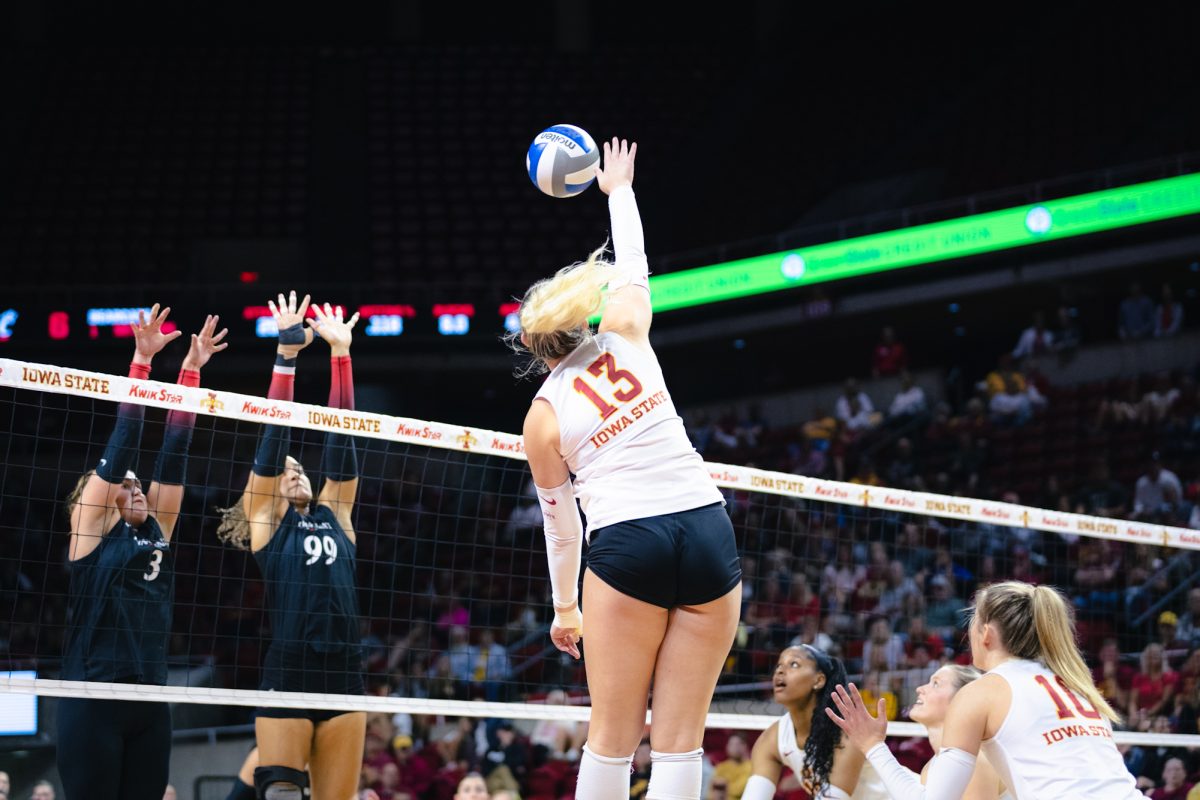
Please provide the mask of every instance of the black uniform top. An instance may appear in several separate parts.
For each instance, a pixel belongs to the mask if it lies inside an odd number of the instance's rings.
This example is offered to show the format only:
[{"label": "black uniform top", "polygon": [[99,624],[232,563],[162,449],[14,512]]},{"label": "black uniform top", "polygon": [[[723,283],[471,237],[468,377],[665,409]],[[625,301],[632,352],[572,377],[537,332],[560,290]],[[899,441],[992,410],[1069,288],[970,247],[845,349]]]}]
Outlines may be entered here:
[{"label": "black uniform top", "polygon": [[355,659],[360,657],[359,615],[355,579],[355,546],[343,530],[330,507],[319,505],[306,517],[290,507],[268,544],[254,554],[266,583],[267,602],[272,630],[272,650],[295,654],[310,650],[328,654],[342,654]]},{"label": "black uniform top", "polygon": [[174,585],[173,555],[156,519],[151,516],[137,529],[120,519],[89,555],[69,563],[70,575],[67,634],[62,679],[125,682],[165,685],[167,677],[166,652],[170,633]]}]

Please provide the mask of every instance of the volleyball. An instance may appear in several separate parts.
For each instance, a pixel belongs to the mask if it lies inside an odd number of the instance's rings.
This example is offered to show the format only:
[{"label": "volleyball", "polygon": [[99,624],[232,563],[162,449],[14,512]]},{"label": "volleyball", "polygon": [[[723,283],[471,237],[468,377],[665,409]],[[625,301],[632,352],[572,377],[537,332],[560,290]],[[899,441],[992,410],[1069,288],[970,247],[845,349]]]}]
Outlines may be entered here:
[{"label": "volleyball", "polygon": [[579,127],[567,124],[558,124],[544,130],[535,137],[527,152],[526,167],[529,176],[534,185],[545,194],[559,198],[573,197],[584,191],[594,182],[596,169],[600,156],[598,148],[590,135]]}]

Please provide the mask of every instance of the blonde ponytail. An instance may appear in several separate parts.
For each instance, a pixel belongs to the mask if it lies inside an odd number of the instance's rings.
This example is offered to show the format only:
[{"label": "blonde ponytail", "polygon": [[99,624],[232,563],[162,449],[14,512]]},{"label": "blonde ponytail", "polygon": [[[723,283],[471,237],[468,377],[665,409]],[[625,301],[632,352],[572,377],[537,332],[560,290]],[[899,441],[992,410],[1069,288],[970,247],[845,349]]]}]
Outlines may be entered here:
[{"label": "blonde ponytail", "polygon": [[1086,698],[1098,712],[1113,722],[1120,722],[1120,717],[1098,690],[1076,644],[1073,610],[1056,589],[1048,586],[1035,586],[1033,590],[1031,600],[1034,629],[1041,646],[1042,660],[1046,667],[1061,679],[1071,691]]},{"label": "blonde ponytail", "polygon": [[219,540],[238,549],[249,550],[251,545],[251,533],[249,521],[244,508],[245,497],[243,496],[229,508],[216,508],[221,517],[216,533]]},{"label": "blonde ponytail", "polygon": [[520,333],[508,336],[509,343],[516,349],[524,349],[534,356],[535,362],[527,372],[545,370],[545,362],[566,356],[591,336],[589,319],[601,311],[605,296],[605,287],[614,275],[612,264],[602,259],[608,243],[592,252],[585,261],[560,269],[553,277],[536,282],[526,291],[518,313]]},{"label": "blonde ponytail", "polygon": [[1100,714],[1114,722],[1119,722],[1121,718],[1104,698],[1096,687],[1076,645],[1073,608],[1055,588],[1047,586],[1038,586],[1018,581],[1008,581],[989,586],[977,592],[974,612],[980,624],[994,624],[1006,651],[1017,658],[1041,661],[1048,669],[1060,678],[1073,693],[1086,697]]}]

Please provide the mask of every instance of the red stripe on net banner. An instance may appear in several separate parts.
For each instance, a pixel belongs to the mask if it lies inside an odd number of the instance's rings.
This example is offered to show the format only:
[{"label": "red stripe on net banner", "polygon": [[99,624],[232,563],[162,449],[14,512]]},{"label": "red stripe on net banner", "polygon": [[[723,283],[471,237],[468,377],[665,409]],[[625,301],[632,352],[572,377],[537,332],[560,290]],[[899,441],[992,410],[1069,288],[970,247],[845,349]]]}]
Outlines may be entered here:
[{"label": "red stripe on net banner", "polygon": [[[360,411],[351,411],[209,389],[185,386],[0,358],[0,386],[79,396],[114,402],[127,402],[167,409],[178,409],[204,415],[342,433],[404,443],[525,460],[521,435]],[[721,488],[761,492],[836,504],[1089,537],[1200,550],[1200,531],[1069,513],[986,500],[859,485],[738,466],[707,463],[712,478]]]}]

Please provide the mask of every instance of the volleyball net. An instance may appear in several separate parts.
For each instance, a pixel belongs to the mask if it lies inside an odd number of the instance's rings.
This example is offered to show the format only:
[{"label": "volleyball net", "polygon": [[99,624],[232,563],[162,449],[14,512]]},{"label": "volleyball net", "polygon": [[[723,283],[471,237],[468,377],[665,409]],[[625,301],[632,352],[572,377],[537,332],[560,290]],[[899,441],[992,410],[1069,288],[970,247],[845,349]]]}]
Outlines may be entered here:
[{"label": "volleyball net", "polygon": [[[548,635],[551,606],[540,514],[519,435],[11,360],[0,361],[0,693],[165,701],[223,707],[231,721],[259,706],[378,711],[394,714],[586,721],[588,712],[583,665],[551,647]],[[709,727],[761,731],[777,717],[769,679],[781,648],[803,641],[842,657],[851,678],[872,695],[887,699],[893,735],[920,736],[924,728],[902,721],[917,689],[940,663],[967,660],[962,611],[977,586],[1010,577],[1054,584],[1076,606],[1081,648],[1093,663],[1106,644],[1123,654],[1122,670],[1138,669],[1137,654],[1159,637],[1160,610],[1183,610],[1185,593],[1197,576],[1200,531],[1082,515],[994,501],[865,486],[723,464],[708,464],[734,523],[745,576],[742,621],[717,689]],[[81,475],[97,464],[121,402],[147,406],[140,452],[143,483],[163,438],[166,410],[196,413],[182,510],[171,544],[176,574],[167,686],[61,680],[68,611],[68,520],[64,502]],[[352,434],[358,449],[360,481],[353,515],[365,694],[261,692],[263,662],[271,637],[262,577],[252,555],[217,538],[220,510],[239,502],[264,424],[291,427],[291,452],[312,474],[316,493],[325,433]],[[1200,737],[1126,732],[1119,741],[1200,746]],[[1196,695],[1196,676],[1185,667],[1179,691]],[[1106,581],[1081,572],[1121,565]],[[331,557],[319,540],[310,559]],[[1167,650],[1177,666],[1191,654]]]}]

